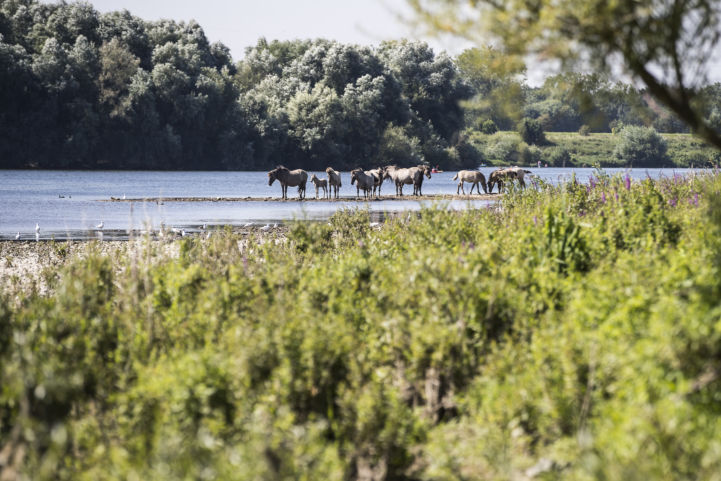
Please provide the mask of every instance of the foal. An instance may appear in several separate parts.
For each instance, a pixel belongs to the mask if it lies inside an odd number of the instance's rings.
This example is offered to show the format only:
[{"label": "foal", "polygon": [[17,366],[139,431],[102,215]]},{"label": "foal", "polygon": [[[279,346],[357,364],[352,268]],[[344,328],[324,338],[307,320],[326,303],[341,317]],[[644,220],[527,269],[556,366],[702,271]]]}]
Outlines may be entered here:
[{"label": "foal", "polygon": [[325,179],[320,179],[313,173],[310,180],[315,186],[315,190],[316,192],[315,197],[317,200],[319,192],[319,188],[322,188],[324,193],[322,198],[329,198],[329,194],[327,186],[328,186],[328,181]]}]

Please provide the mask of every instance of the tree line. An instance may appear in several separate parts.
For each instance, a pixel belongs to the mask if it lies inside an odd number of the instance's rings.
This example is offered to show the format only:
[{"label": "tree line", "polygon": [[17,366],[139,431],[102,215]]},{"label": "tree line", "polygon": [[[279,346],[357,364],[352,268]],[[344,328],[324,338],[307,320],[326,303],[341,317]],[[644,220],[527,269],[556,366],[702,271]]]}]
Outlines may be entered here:
[{"label": "tree line", "polygon": [[[434,51],[424,42],[392,41],[373,47],[343,44],[329,40],[259,41],[234,62],[226,45],[210,42],[196,22],[145,21],[125,11],[101,13],[85,2],[46,4],[33,0],[8,0],[0,5],[0,168],[160,169],[245,170],[267,169],[280,163],[318,170],[331,165],[339,169],[393,163],[409,165],[425,162],[447,168],[476,167],[481,157],[468,138],[469,129],[512,129],[524,118],[538,119],[547,130],[574,131],[584,126],[594,131],[608,131],[622,124],[652,125],[663,132],[685,131],[684,125],[651,101],[642,91],[592,75],[565,75],[549,78],[541,88],[525,85],[521,68],[498,71],[500,54],[490,49],[471,49],[455,58]],[[720,125],[721,85],[707,88],[713,99],[705,113]]]}]

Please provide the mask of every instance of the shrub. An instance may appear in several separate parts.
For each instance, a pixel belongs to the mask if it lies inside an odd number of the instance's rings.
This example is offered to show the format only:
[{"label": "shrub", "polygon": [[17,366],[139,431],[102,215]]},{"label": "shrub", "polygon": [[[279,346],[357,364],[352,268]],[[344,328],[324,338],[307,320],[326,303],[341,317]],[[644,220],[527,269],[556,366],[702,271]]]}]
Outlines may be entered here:
[{"label": "shrub", "polygon": [[542,124],[538,119],[524,118],[518,125],[517,129],[523,141],[530,145],[542,145],[546,143],[546,140]]},{"label": "shrub", "polygon": [[491,142],[486,146],[485,153],[486,158],[490,160],[505,164],[511,164],[517,162],[518,158],[518,143],[516,140],[509,138],[501,138]]},{"label": "shrub", "polygon": [[584,124],[584,125],[581,126],[578,132],[580,136],[589,136],[591,132],[589,126]]},{"label": "shrub", "polygon": [[657,166],[669,161],[666,141],[652,128],[632,126],[627,126],[621,132],[621,138],[615,149],[614,153],[617,158],[622,160],[629,165],[644,166]]},{"label": "shrub", "polygon": [[566,148],[558,146],[552,149],[548,150],[547,162],[552,166],[557,166],[562,167],[567,165],[565,164],[571,164],[571,158],[570,154]]},{"label": "shrub", "polygon": [[484,163],[485,159],[483,152],[464,138],[454,147],[457,153],[457,157],[459,162],[457,167],[460,169],[466,168],[471,169],[475,168]]},{"label": "shrub", "polygon": [[484,121],[481,125],[481,129],[480,129],[484,134],[488,134],[491,135],[497,132],[499,130],[498,129],[494,121],[490,119]]},{"label": "shrub", "polygon": [[536,146],[530,146],[526,144],[521,144],[518,149],[518,160],[521,165],[536,165],[540,161],[542,157],[540,148]]}]

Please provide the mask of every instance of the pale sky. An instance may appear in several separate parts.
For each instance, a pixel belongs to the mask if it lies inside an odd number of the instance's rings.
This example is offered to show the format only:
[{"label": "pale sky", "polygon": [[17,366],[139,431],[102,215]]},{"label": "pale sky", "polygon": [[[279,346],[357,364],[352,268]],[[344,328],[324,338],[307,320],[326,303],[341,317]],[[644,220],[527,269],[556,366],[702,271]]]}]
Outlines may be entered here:
[{"label": "pale sky", "polygon": [[[376,44],[383,40],[406,38],[422,39],[413,34],[413,29],[399,20],[394,12],[407,12],[406,0],[314,0],[310,1],[294,0],[243,0],[237,1],[215,0],[90,0],[91,5],[102,12],[126,9],[134,15],[146,20],[155,20],[164,18],[181,21],[197,20],[211,42],[219,41],[229,47],[235,60],[240,60],[246,47],[254,45],[259,38],[287,40],[313,38],[333,39],[343,43],[352,43],[364,45]],[[442,41],[423,38],[436,50],[446,50],[453,54],[459,53],[468,45],[457,39]],[[54,1],[45,0],[48,4]]]}]

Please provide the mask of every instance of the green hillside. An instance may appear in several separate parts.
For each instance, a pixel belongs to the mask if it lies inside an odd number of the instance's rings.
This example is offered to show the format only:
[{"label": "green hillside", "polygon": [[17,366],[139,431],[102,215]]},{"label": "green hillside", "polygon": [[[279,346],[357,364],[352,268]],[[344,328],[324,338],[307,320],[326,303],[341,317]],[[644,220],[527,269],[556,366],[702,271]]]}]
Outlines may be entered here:
[{"label": "green hillside", "polygon": [[[544,164],[556,167],[568,166],[589,167],[597,166],[606,167],[623,167],[632,165],[625,160],[617,158],[614,153],[617,145],[621,138],[620,134],[602,133],[593,133],[584,137],[578,133],[558,132],[546,132],[547,144],[539,146],[530,146],[522,142],[518,133],[511,131],[502,131],[491,135],[474,132],[466,134],[472,145],[482,152],[488,165],[536,165],[539,160]],[[690,134],[659,134],[665,140],[667,147],[667,157],[645,167],[709,167],[721,163],[721,154],[702,140]]]}]

